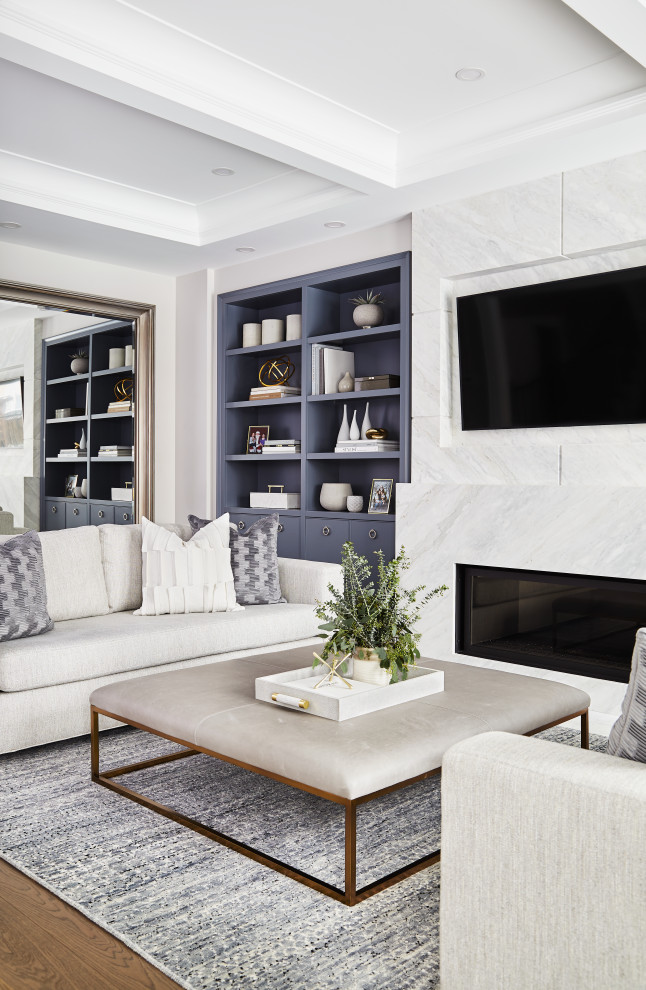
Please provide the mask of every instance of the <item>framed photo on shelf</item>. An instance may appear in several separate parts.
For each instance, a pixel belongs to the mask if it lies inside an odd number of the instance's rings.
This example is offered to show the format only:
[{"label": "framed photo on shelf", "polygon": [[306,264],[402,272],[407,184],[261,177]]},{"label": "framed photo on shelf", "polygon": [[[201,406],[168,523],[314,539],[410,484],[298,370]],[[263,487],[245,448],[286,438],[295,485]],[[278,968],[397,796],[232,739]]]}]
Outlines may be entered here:
[{"label": "framed photo on shelf", "polygon": [[74,497],[75,492],[75,488],[77,487],[78,478],[78,474],[67,476],[65,480],[65,497]]},{"label": "framed photo on shelf", "polygon": [[373,479],[372,484],[368,508],[368,513],[376,513],[387,514],[389,510],[392,493],[393,483],[393,479]]},{"label": "framed photo on shelf", "polygon": [[267,425],[262,426],[249,426],[248,429],[246,453],[251,455],[256,454],[262,454],[264,445],[268,439],[270,427]]}]

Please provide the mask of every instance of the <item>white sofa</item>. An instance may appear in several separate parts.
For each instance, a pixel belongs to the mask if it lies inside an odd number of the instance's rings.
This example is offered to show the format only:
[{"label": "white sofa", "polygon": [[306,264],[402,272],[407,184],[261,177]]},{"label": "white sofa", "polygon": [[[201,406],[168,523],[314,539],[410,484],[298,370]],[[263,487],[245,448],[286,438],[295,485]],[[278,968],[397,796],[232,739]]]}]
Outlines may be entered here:
[{"label": "white sofa", "polygon": [[646,974],[646,764],[537,739],[496,732],[478,736],[455,745],[444,756],[442,784],[442,842],[440,936],[441,990],[645,990]]},{"label": "white sofa", "polygon": [[[41,533],[48,607],[55,629],[39,636],[0,643],[0,754],[89,733],[89,697],[94,689],[112,681],[152,673],[315,643],[319,625],[313,610],[314,600],[326,598],[328,582],[337,583],[342,569],[336,564],[279,558],[280,583],[287,604],[248,606],[240,611],[204,614],[136,616],[132,613],[141,603],[141,526],[102,525]],[[168,525],[184,539],[191,538],[189,526]],[[102,718],[101,728],[109,728],[117,723]]]}]

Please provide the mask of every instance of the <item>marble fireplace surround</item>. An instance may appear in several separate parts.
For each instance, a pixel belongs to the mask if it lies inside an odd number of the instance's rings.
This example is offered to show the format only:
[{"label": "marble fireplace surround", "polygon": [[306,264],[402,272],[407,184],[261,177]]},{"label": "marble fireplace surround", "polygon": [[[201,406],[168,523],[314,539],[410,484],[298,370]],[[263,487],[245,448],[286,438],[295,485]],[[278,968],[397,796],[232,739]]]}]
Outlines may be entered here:
[{"label": "marble fireplace surround", "polygon": [[[455,313],[457,296],[646,265],[646,156],[643,152],[423,210],[413,215],[412,458],[411,485],[397,485],[397,544],[406,546],[413,562],[409,580],[432,587],[444,583],[455,588],[455,563],[646,579],[646,534],[642,537],[646,484],[646,424],[468,432],[461,431]],[[542,676],[583,687],[592,697],[593,726],[606,733],[619,712],[626,685],[454,654],[454,601],[452,592],[429,606],[422,619],[422,652],[428,656]],[[608,327],[608,346],[612,347],[613,331]]]},{"label": "marble fireplace surround", "polygon": [[646,580],[646,528],[639,523],[644,511],[644,491],[639,488],[609,488],[439,484],[427,487],[422,494],[412,484],[398,487],[398,526],[414,562],[411,581],[424,580],[430,588],[446,582],[450,592],[428,603],[420,625],[423,655],[552,679],[583,688],[591,695],[598,730],[606,731],[618,715],[626,684],[455,654],[455,610],[456,564],[502,567]]}]

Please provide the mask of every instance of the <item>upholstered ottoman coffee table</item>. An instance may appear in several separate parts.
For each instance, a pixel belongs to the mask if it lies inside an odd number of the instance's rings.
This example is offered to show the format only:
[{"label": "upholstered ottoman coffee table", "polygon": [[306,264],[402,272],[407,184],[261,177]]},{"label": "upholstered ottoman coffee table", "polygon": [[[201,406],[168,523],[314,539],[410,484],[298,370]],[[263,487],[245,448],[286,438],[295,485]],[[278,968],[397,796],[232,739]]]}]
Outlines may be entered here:
[{"label": "upholstered ottoman coffee table", "polygon": [[[359,805],[440,772],[443,754],[455,742],[492,729],[531,735],[575,717],[581,717],[581,745],[588,747],[588,695],[581,690],[552,681],[454,663],[426,660],[420,663],[445,671],[445,691],[340,723],[254,700],[255,677],[309,666],[312,658],[311,647],[249,657],[116,682],[95,690],[91,696],[92,780],[346,904],[353,905],[439,860],[438,850],[357,891],[356,883],[356,813]],[[124,774],[199,753],[203,753],[345,806],[345,885],[343,890],[328,884],[123,786],[115,780]],[[100,772],[98,719],[101,714],[188,747],[163,757]]]}]

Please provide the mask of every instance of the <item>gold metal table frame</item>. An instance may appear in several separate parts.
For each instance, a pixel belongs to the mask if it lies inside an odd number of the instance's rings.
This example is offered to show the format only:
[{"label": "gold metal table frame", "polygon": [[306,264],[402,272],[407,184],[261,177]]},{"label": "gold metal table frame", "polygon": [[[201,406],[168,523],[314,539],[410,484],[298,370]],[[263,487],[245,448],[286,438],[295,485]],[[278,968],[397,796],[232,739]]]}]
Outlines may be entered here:
[{"label": "gold metal table frame", "polygon": [[[345,798],[293,780],[233,758],[187,742],[109,711],[91,705],[91,777],[93,781],[211,839],[344,904],[352,906],[439,861],[440,850],[430,853],[366,886],[356,889],[356,830],[358,806],[395,791],[441,773],[440,767],[354,799]],[[345,808],[345,870],[344,889],[333,886],[275,858],[145,796],[114,781],[116,777],[194,755],[204,754],[341,805]],[[112,769],[102,773],[99,768],[99,714],[189,748],[148,760]],[[589,748],[589,731],[588,710],[584,709],[524,734],[531,736],[577,717],[581,718],[581,748]]]}]

